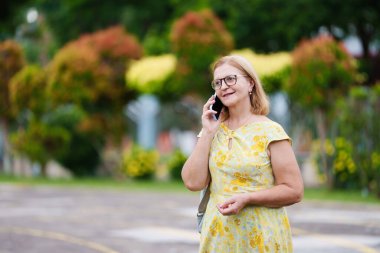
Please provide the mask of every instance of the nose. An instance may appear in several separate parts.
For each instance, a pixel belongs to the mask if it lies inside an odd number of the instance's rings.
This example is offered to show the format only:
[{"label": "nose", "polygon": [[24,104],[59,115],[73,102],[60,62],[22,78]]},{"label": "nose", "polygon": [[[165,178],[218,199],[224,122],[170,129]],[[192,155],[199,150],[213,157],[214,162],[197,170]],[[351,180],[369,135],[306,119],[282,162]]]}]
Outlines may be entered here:
[{"label": "nose", "polygon": [[227,81],[224,79],[222,79],[221,86],[221,90],[224,90],[228,88],[230,86],[227,85]]}]

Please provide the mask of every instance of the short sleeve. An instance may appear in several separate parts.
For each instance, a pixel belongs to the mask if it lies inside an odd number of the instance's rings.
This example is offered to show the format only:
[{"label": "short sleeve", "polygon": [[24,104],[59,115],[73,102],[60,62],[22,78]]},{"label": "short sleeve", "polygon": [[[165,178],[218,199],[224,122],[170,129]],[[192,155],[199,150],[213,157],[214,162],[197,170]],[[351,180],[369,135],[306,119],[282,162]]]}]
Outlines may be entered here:
[{"label": "short sleeve", "polygon": [[268,141],[266,147],[267,148],[271,142],[272,142],[283,140],[288,140],[291,145],[292,145],[292,140],[287,134],[281,125],[277,123],[274,124],[274,125],[269,128],[268,129]]}]

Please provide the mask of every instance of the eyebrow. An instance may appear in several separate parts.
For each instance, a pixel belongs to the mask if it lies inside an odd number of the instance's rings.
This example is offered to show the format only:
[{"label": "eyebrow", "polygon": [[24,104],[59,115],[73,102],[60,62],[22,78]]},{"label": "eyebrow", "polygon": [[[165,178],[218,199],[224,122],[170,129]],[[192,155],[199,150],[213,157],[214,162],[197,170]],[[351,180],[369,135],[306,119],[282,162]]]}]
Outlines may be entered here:
[{"label": "eyebrow", "polygon": [[228,76],[238,75],[236,76],[241,75],[243,74],[229,74],[227,75],[223,76],[225,77],[218,78],[214,78],[214,80],[219,80],[224,78]]}]

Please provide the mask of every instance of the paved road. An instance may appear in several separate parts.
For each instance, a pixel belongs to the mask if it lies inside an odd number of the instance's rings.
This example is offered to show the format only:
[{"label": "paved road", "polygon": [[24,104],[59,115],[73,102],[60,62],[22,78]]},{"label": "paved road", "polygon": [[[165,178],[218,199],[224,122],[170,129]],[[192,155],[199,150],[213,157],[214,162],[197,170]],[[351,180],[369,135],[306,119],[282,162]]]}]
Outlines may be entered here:
[{"label": "paved road", "polygon": [[[40,186],[38,187],[6,185],[0,185],[0,253],[43,253],[47,252],[62,253],[70,252],[91,253],[196,253],[199,237],[195,229],[195,210],[198,200],[198,194],[183,193],[131,192],[112,190],[65,188]],[[303,201],[305,202],[287,208],[293,229],[295,253],[307,252],[312,253],[336,253],[347,252],[380,253],[380,206],[363,206]]]}]

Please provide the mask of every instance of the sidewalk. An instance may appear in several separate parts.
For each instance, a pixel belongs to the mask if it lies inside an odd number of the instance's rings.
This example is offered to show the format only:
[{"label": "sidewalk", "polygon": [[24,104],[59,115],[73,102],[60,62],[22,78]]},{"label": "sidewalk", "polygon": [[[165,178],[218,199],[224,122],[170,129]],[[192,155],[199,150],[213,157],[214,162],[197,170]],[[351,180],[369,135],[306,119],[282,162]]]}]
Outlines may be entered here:
[{"label": "sidewalk", "polygon": [[[22,252],[35,253],[51,252],[60,253],[66,252],[141,253],[168,253],[172,252],[189,253],[197,252],[199,236],[195,229],[196,223],[195,213],[199,198],[198,194],[184,193],[130,192],[114,190],[88,189],[72,189],[56,187],[25,187],[10,185],[0,185],[0,253],[18,253]],[[310,253],[319,252],[328,253],[353,252],[380,253],[380,205],[360,205],[314,202],[304,202],[287,208],[293,230],[295,253],[306,252]]]}]

